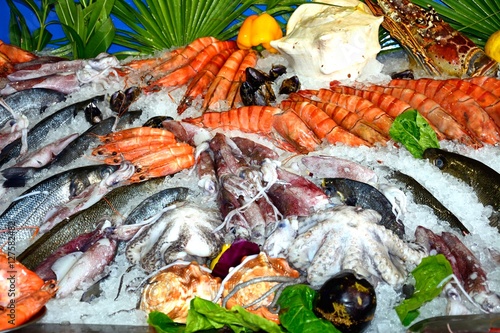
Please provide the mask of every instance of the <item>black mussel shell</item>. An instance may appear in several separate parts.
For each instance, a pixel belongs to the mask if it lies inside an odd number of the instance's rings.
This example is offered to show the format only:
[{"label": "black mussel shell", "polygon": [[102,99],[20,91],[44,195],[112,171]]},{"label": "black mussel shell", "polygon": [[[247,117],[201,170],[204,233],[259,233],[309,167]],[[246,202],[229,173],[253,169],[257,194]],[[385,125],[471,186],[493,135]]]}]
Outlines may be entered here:
[{"label": "black mussel shell", "polygon": [[256,69],[252,67],[247,67],[245,71],[246,73],[246,81],[255,89],[256,89],[262,85],[267,81],[271,81],[270,77],[267,74],[260,70]]},{"label": "black mussel shell", "polygon": [[102,113],[98,107],[95,102],[91,101],[84,109],[85,118],[90,124],[94,125],[102,121],[103,117]]},{"label": "black mussel shell", "polygon": [[126,103],[126,101],[127,97],[123,91],[119,90],[112,94],[110,100],[110,109],[116,113],[120,114],[120,109],[121,111]]},{"label": "black mussel shell", "polygon": [[242,102],[245,106],[255,105],[254,104],[254,95],[256,90],[246,81],[243,81],[240,87],[240,94]]},{"label": "black mussel shell", "polygon": [[143,127],[144,127],[163,128],[162,122],[166,120],[173,120],[173,118],[172,117],[164,116],[156,116],[147,120],[143,125]]},{"label": "black mussel shell", "polygon": [[414,74],[412,70],[409,69],[404,71],[391,74],[391,79],[414,79]]},{"label": "black mussel shell", "polygon": [[133,102],[137,100],[141,94],[141,89],[138,87],[134,86],[128,88],[124,91],[126,98],[126,99],[129,103],[129,106]]},{"label": "black mussel shell", "polygon": [[271,84],[269,82],[265,82],[267,83],[263,85],[253,94],[254,100],[253,99],[254,105],[267,106],[271,105],[271,103],[275,101],[276,97],[272,88]]},{"label": "black mussel shell", "polygon": [[350,270],[346,270],[339,273],[327,280],[320,289],[314,303],[314,311],[316,315],[329,321],[342,332],[347,333],[361,332],[367,328],[374,316],[377,302],[374,287],[365,279],[359,276],[354,272]]},{"label": "black mussel shell", "polygon": [[284,80],[283,81],[280,87],[279,92],[281,94],[288,94],[299,91],[301,85],[298,76],[296,76],[296,75],[291,77]]},{"label": "black mussel shell", "polygon": [[286,67],[283,65],[273,65],[269,72],[269,76],[272,81],[273,81],[280,76],[286,73],[287,71]]}]

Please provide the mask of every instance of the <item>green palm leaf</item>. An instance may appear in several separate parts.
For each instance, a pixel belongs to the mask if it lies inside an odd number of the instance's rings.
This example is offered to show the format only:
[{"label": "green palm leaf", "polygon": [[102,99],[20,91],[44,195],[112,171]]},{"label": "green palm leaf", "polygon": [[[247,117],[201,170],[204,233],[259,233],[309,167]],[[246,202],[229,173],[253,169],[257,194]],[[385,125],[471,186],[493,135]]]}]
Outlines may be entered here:
[{"label": "green palm leaf", "polygon": [[[116,0],[115,6],[112,13],[116,18],[125,24],[128,30],[118,30],[114,43],[135,50],[136,54],[149,54],[155,51],[185,45],[200,37],[212,36],[222,40],[234,38],[237,34],[242,21],[248,16],[244,13],[248,10],[259,12],[265,9],[272,15],[290,15],[297,6],[310,0],[269,0],[265,1],[247,0],[236,1],[229,0],[133,0],[133,5],[124,0]],[[128,56],[134,52],[126,52]]]}]

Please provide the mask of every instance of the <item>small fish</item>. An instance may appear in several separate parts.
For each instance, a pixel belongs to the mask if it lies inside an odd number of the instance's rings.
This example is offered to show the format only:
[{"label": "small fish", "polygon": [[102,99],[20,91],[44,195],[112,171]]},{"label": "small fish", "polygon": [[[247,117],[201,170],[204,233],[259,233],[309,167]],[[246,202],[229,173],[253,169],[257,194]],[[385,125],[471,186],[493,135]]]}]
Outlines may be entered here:
[{"label": "small fish", "polygon": [[[26,116],[31,123],[33,123],[40,119],[47,108],[57,103],[65,100],[65,94],[47,89],[30,89],[15,93],[4,98],[4,100],[17,114]],[[0,104],[0,128],[4,127],[7,122],[12,119],[11,113],[2,106]]]},{"label": "small fish", "polygon": [[[424,151],[423,158],[427,159],[442,171],[455,177],[463,181],[467,184],[472,187],[481,203],[486,206],[491,205],[495,211],[500,211],[500,174],[490,167],[479,161],[459,154],[436,148],[430,148]],[[500,224],[495,226],[500,230]]]},{"label": "small fish", "polygon": [[[118,166],[102,165],[96,165],[71,169],[50,177],[40,182],[24,192],[18,199],[11,203],[9,207],[0,215],[0,229],[8,231],[0,233],[0,244],[9,244],[15,235],[15,242],[25,241],[32,237],[37,228],[44,222],[47,214],[51,209],[63,205],[80,194],[91,185],[99,183],[106,177],[118,170]],[[22,252],[22,247],[18,244],[15,251]]]},{"label": "small fish", "polygon": [[358,206],[367,209],[371,209],[377,211],[382,217],[380,221],[380,224],[391,230],[401,238],[403,238],[405,232],[403,223],[397,219],[395,214],[393,212],[391,202],[386,198],[384,194],[374,187],[368,184],[354,180],[345,178],[324,178],[322,184],[322,185],[327,195],[332,196],[338,194],[346,205],[351,206]]},{"label": "small fish", "polygon": [[[28,151],[36,150],[42,147],[44,143],[51,133],[57,133],[58,129],[64,126],[71,124],[76,118],[77,113],[84,110],[83,109],[88,105],[89,101],[82,102],[79,102],[63,108],[44,118],[28,131],[27,137]],[[0,166],[3,165],[12,159],[20,155],[23,147],[21,137],[3,148],[0,154]],[[82,124],[83,130],[86,130],[85,126],[89,127],[91,125]]]},{"label": "small fish", "polygon": [[162,189],[162,184],[165,178],[155,178],[147,181],[119,187],[113,190],[97,203],[85,210],[63,221],[50,230],[39,237],[24,251],[16,258],[29,268],[34,269],[55,251],[69,240],[73,239],[82,234],[90,232],[96,228],[96,221],[106,217],[110,218],[114,216],[119,219],[125,219],[133,208],[130,202],[142,200]]},{"label": "small fish", "polygon": [[393,170],[389,176],[389,177],[402,183],[404,188],[412,193],[414,202],[418,204],[426,205],[431,208],[436,216],[440,219],[449,223],[450,227],[460,230],[464,235],[470,233],[469,231],[457,217],[450,211],[436,198],[429,191],[413,178],[397,170]]}]

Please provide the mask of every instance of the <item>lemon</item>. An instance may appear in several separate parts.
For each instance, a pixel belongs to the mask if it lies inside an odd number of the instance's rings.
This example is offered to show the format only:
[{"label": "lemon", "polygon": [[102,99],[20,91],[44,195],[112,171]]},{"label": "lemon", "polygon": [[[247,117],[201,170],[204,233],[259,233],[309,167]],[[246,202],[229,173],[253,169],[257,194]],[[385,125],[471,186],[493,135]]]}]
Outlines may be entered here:
[{"label": "lemon", "polygon": [[485,45],[485,53],[491,58],[498,62],[500,62],[500,30],[492,34],[487,41]]}]

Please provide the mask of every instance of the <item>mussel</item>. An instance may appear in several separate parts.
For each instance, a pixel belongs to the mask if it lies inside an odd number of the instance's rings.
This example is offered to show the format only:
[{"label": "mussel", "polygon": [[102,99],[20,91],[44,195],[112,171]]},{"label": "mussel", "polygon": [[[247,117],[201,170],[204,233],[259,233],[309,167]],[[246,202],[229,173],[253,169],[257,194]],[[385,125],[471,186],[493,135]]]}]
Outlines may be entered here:
[{"label": "mussel", "polygon": [[295,75],[282,81],[282,83],[279,90],[279,94],[288,94],[299,91],[301,85],[298,76]]},{"label": "mussel", "polygon": [[120,116],[127,112],[131,104],[140,96],[141,92],[140,88],[134,86],[129,88],[124,91],[119,90],[112,95],[110,99],[110,106],[111,110],[118,114]]},{"label": "mussel", "polygon": [[95,102],[91,101],[84,109],[85,118],[90,124],[94,125],[102,121],[103,117],[102,113]]}]

